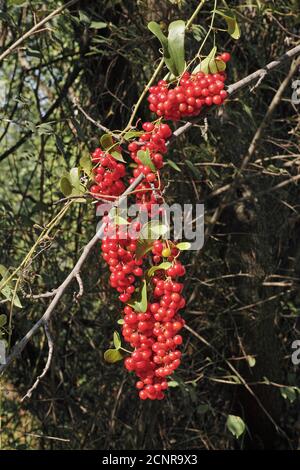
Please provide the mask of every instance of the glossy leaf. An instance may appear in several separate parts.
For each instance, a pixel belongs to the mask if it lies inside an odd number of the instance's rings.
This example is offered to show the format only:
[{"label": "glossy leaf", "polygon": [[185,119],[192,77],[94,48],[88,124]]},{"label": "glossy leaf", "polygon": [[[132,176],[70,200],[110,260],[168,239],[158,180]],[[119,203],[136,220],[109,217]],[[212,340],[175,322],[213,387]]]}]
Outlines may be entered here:
[{"label": "glossy leaf", "polygon": [[119,361],[123,359],[123,357],[119,350],[113,349],[109,349],[105,351],[104,356],[104,360],[109,363],[114,363]]},{"label": "glossy leaf", "polygon": [[149,149],[148,149],[145,151],[141,150],[137,152],[137,156],[140,161],[141,161],[142,165],[147,166],[154,172],[156,171],[156,168],[154,164],[151,159]]},{"label": "glossy leaf", "polygon": [[166,163],[175,170],[179,172],[181,172],[181,170],[179,166],[174,162],[168,159]]},{"label": "glossy leaf", "polygon": [[229,431],[237,438],[238,438],[245,432],[246,426],[243,420],[238,416],[232,415],[228,415],[226,425]]},{"label": "glossy leaf", "polygon": [[185,54],[184,50],[185,28],[185,22],[182,20],[176,20],[169,25],[168,44],[169,53],[173,62],[175,66],[176,71],[176,75],[181,75],[185,68]]},{"label": "glossy leaf", "polygon": [[226,63],[219,59],[216,59],[216,55],[217,49],[218,48],[214,47],[213,48],[205,59],[203,59],[199,65],[193,70],[193,73],[200,71],[206,74],[211,73],[215,73],[226,70]]},{"label": "glossy leaf", "polygon": [[90,176],[92,175],[92,169],[93,167],[90,156],[87,153],[80,158],[80,166],[87,175]]},{"label": "glossy leaf", "polygon": [[177,244],[176,247],[178,249],[181,251],[185,251],[190,249],[191,245],[191,243],[187,242],[181,242]]},{"label": "glossy leaf", "polygon": [[114,331],[113,336],[113,342],[116,350],[120,349],[121,345],[121,341],[119,333],[116,331]]},{"label": "glossy leaf", "polygon": [[60,188],[64,196],[67,197],[71,195],[72,191],[72,185],[68,177],[67,176],[63,176],[60,181]]},{"label": "glossy leaf", "polygon": [[147,271],[147,275],[150,277],[151,276],[158,270],[165,270],[169,269],[172,265],[172,263],[168,262],[164,262],[160,264],[159,265],[153,266]]},{"label": "glossy leaf", "polygon": [[137,300],[131,301],[133,302],[128,302],[128,306],[129,304],[134,310],[138,312],[145,313],[147,310],[148,303],[147,296],[147,283],[144,279],[142,287],[137,297]]},{"label": "glossy leaf", "polygon": [[174,62],[172,58],[171,57],[168,46],[168,39],[162,31],[160,25],[154,21],[151,21],[148,25],[148,29],[158,38],[162,46],[163,50],[163,54],[165,63],[170,72],[176,76],[176,67]]},{"label": "glossy leaf", "polygon": [[100,144],[103,150],[107,150],[111,148],[114,144],[112,136],[109,134],[105,134],[101,136],[100,140]]},{"label": "glossy leaf", "polygon": [[214,12],[223,17],[227,24],[227,31],[230,36],[234,39],[236,40],[240,38],[241,32],[240,34],[240,30],[235,14],[232,10],[228,9],[229,10],[214,10],[216,11]]}]

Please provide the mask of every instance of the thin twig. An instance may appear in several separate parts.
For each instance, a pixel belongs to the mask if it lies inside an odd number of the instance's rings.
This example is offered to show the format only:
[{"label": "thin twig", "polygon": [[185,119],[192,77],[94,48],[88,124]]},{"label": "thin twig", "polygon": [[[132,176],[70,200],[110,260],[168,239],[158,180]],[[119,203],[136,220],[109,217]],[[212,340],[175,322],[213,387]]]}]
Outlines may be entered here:
[{"label": "thin twig", "polygon": [[[99,240],[102,235],[104,228],[103,224],[93,237],[85,246],[81,255],[72,270],[63,282],[57,289],[54,297],[43,315],[32,327],[20,341],[20,342],[15,345],[11,353],[6,359],[6,363],[0,366],[0,373],[2,373],[10,364],[23,350],[30,340],[41,327],[48,323],[60,299],[69,285],[79,273],[90,252],[94,246]],[[145,177],[145,174],[140,174],[111,207],[117,207],[128,195],[132,190],[136,188]]]},{"label": "thin twig", "polygon": [[77,273],[76,276],[75,276],[79,287],[79,291],[76,295],[76,299],[78,300],[79,299],[83,296],[84,290],[83,286],[83,282],[81,278],[80,273]]},{"label": "thin twig", "polygon": [[54,347],[54,343],[51,337],[49,329],[48,323],[44,323],[44,328],[48,343],[48,357],[44,368],[42,372],[37,378],[33,385],[32,386],[21,400],[22,403],[26,398],[30,398],[33,392],[38,386],[41,380],[47,373],[51,365],[51,363],[53,355]]},{"label": "thin twig", "polygon": [[55,10],[38,23],[37,23],[29,30],[16,41],[6,50],[0,55],[0,63],[2,62],[5,57],[6,57],[13,51],[29,37],[33,34],[37,32],[41,26],[42,26],[52,19],[52,18],[60,13],[66,8],[70,7],[71,6],[79,0],[71,0],[64,4],[60,7]]},{"label": "thin twig", "polygon": [[115,139],[120,140],[119,136],[110,131],[111,130],[104,126],[100,123],[96,121],[89,115],[87,113],[81,106],[78,101],[77,97],[73,96],[71,98],[74,105],[85,117],[88,121],[92,122],[95,126],[104,132],[113,136]]}]

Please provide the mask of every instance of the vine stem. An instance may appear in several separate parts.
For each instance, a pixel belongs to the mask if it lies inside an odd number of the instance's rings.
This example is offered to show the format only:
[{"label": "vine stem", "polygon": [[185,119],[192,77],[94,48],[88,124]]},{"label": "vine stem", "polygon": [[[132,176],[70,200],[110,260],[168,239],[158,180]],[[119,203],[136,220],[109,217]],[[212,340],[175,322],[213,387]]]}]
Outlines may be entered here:
[{"label": "vine stem", "polygon": [[29,251],[20,264],[4,281],[0,283],[1,290],[9,283],[20,270],[23,267],[27,265],[35,251],[35,250],[42,240],[49,235],[53,228],[58,224],[70,207],[74,200],[69,200],[66,204],[62,209],[46,226],[34,244]]},{"label": "vine stem", "polygon": [[[143,91],[138,100],[134,106],[133,110],[127,125],[121,134],[121,137],[126,132],[131,129],[134,120],[138,110],[149,89],[158,75],[162,69],[164,64],[164,58],[162,58],[159,63],[145,87]],[[202,0],[186,23],[185,30],[189,29],[193,22],[196,17],[203,6],[207,0]]]}]

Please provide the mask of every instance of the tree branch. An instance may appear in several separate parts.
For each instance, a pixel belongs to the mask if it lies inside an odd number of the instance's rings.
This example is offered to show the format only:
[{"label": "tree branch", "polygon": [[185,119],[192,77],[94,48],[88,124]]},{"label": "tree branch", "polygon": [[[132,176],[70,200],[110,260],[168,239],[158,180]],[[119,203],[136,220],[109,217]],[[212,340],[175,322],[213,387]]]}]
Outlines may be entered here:
[{"label": "tree branch", "polygon": [[[84,248],[82,253],[74,267],[62,284],[56,289],[54,297],[43,315],[32,327],[20,341],[20,342],[15,345],[11,353],[6,359],[6,363],[0,366],[0,373],[2,373],[10,364],[23,350],[29,341],[40,328],[49,323],[51,317],[55,310],[55,308],[67,288],[74,278],[78,280],[78,276],[82,267],[94,245],[98,242],[103,232],[103,224],[93,237]],[[144,179],[145,175],[140,174],[112,206],[113,207],[117,207],[127,196],[130,193],[138,186],[140,182]]]},{"label": "tree branch", "polygon": [[37,378],[33,385],[32,386],[21,400],[22,403],[26,398],[30,398],[32,394],[32,393],[37,387],[41,380],[46,374],[50,368],[53,355],[54,347],[54,343],[51,337],[49,329],[48,323],[44,323],[44,328],[48,343],[48,357],[44,368],[42,372]]},{"label": "tree branch", "polygon": [[[257,88],[261,82],[263,78],[267,75],[267,73],[277,68],[287,61],[291,59],[300,53],[300,44],[286,52],[279,58],[267,64],[262,68],[258,70],[238,81],[228,86],[226,91],[228,92],[229,96],[235,94],[243,88],[252,83],[258,80],[257,85],[256,83],[255,88]],[[197,118],[193,121],[189,121],[177,129],[173,134],[175,138],[181,135],[191,128],[197,120]],[[200,116],[201,119],[203,117],[204,113],[203,112]]]},{"label": "tree branch", "polygon": [[5,57],[6,57],[21,44],[29,37],[33,34],[37,32],[41,27],[49,21],[55,16],[62,12],[65,8],[67,8],[71,6],[79,0],[71,0],[66,3],[60,7],[55,10],[38,23],[37,23],[29,30],[9,47],[0,55],[0,63],[2,62]]}]

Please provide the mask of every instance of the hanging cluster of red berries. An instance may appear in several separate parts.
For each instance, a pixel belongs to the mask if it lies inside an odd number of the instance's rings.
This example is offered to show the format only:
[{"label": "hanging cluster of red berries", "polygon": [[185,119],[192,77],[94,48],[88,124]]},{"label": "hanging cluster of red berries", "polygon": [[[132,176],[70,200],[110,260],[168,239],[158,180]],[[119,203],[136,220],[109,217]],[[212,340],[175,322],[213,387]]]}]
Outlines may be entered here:
[{"label": "hanging cluster of red berries", "polygon": [[111,272],[110,279],[110,285],[118,291],[120,301],[127,303],[130,299],[135,290],[134,282],[143,275],[143,270],[141,267],[143,260],[141,259],[137,259],[135,254],[137,247],[136,233],[138,233],[139,226],[135,226],[135,229],[131,235],[126,226],[117,226],[112,222],[108,220],[104,220],[107,224],[104,230],[105,234],[102,243],[103,258],[107,263]]},{"label": "hanging cluster of red berries", "polygon": [[105,152],[99,148],[96,148],[92,155],[92,162],[95,166],[93,170],[95,176],[94,180],[95,184],[91,186],[90,191],[93,195],[110,200],[113,196],[117,197],[123,193],[125,189],[125,185],[122,179],[125,176],[126,172],[124,164],[117,162],[113,157],[113,156]]},{"label": "hanging cluster of red berries", "polygon": [[[162,203],[160,182],[158,176],[158,172],[163,166],[163,154],[167,152],[166,141],[172,134],[170,127],[166,124],[161,124],[155,125],[149,121],[142,124],[143,133],[137,141],[131,142],[128,146],[131,158],[137,165],[133,172],[133,176],[130,180],[130,185],[142,172],[145,176],[145,179],[136,187],[136,203],[149,212],[150,212],[153,204],[158,204]],[[144,164],[139,157],[139,151],[144,152],[148,152],[148,155],[151,161],[151,166]]]},{"label": "hanging cluster of red berries", "polygon": [[[185,72],[181,78],[178,86],[173,87],[169,87],[167,81],[160,80],[157,85],[150,88],[148,100],[150,104],[149,109],[160,117],[165,117],[165,119],[176,121],[186,116],[190,117],[198,115],[205,106],[217,105],[221,105],[227,97],[227,93],[224,89],[226,77],[226,73],[222,72],[205,74],[202,72],[192,74]],[[224,62],[230,61],[230,53],[224,53],[218,58]]]},{"label": "hanging cluster of red berries", "polygon": [[[164,398],[164,392],[168,387],[167,379],[180,365],[181,353],[177,348],[182,342],[182,337],[179,332],[185,324],[178,311],[186,306],[182,293],[184,285],[177,279],[185,274],[185,268],[178,259],[180,252],[175,243],[170,241],[154,240],[150,251],[137,255],[137,248],[143,228],[140,222],[132,222],[129,217],[124,225],[113,220],[107,215],[103,219],[105,225],[102,243],[102,256],[110,267],[110,285],[118,291],[120,301],[126,304],[123,311],[124,321],[122,329],[123,338],[134,349],[124,362],[127,371],[134,371],[138,378],[136,385],[141,399],[160,400]],[[172,134],[170,127],[161,121],[161,117],[175,121],[184,116],[197,116],[204,106],[221,105],[228,95],[224,89],[225,73],[207,74],[200,72],[195,74],[183,73],[178,87],[169,88],[167,83],[161,79],[156,86],[150,88],[149,102],[151,111],[155,112],[160,118],[156,123],[146,122],[142,124],[142,131],[138,139],[129,143],[128,150],[135,165],[132,176],[129,180],[130,185],[143,173],[144,178],[134,191],[134,198],[140,209],[152,217],[158,214],[153,212],[154,205],[163,214],[163,199],[159,171],[163,166],[163,156],[167,150],[166,141]],[[94,166],[95,183],[90,191],[97,198],[108,199],[117,197],[126,190],[123,179],[125,175],[125,166],[114,159],[112,155],[97,148],[92,155]],[[134,300],[147,280],[147,301],[142,309],[138,300]],[[219,57],[224,63],[230,59],[230,54],[224,53]]]}]

